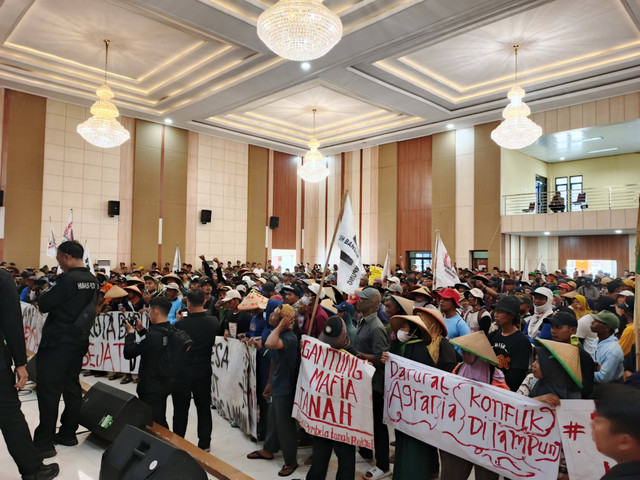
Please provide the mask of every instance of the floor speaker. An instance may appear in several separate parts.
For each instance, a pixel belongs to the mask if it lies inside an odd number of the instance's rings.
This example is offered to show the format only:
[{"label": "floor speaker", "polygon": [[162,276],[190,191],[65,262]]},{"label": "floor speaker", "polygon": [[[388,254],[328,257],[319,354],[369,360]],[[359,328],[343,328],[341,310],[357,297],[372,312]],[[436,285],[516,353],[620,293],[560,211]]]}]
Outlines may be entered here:
[{"label": "floor speaker", "polygon": [[189,454],[137,428],[127,425],[122,430],[116,439],[103,454],[102,459],[99,480],[139,480],[143,479],[166,480],[207,480],[207,475],[203,469]]},{"label": "floor speaker", "polygon": [[113,442],[126,425],[133,425],[142,429],[147,425],[152,425],[152,413],[150,407],[141,401],[138,397],[99,381],[87,392],[82,401],[80,415],[80,424],[87,428],[95,435],[109,442]]}]

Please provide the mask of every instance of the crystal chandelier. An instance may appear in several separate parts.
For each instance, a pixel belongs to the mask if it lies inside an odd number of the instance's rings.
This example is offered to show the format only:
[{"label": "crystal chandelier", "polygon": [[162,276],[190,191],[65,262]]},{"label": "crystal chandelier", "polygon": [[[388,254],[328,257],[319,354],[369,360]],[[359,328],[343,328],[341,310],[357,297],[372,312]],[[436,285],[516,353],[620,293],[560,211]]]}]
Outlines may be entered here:
[{"label": "crystal chandelier", "polygon": [[327,178],[330,172],[326,166],[322,154],[318,151],[319,143],[315,137],[315,121],[316,109],[313,109],[313,135],[308,145],[310,149],[304,156],[304,163],[298,167],[297,173],[305,182],[319,182]]},{"label": "crystal chandelier", "polygon": [[527,117],[531,113],[529,107],[521,100],[525,95],[525,91],[519,86],[517,76],[518,72],[517,65],[517,61],[518,45],[514,45],[515,57],[515,78],[514,85],[509,91],[507,96],[510,102],[504,110],[502,114],[504,119],[497,128],[492,131],[491,137],[495,143],[502,147],[509,149],[521,149],[535,142],[542,135],[542,128]]},{"label": "crystal chandelier", "polygon": [[105,148],[109,148],[116,147],[122,144],[130,138],[130,134],[116,119],[119,115],[118,109],[110,100],[114,97],[114,93],[107,85],[107,73],[109,40],[104,40],[105,46],[105,80],[103,85],[95,91],[99,99],[93,104],[90,110],[92,117],[81,123],[77,127],[77,132],[88,142],[98,147]]},{"label": "crystal chandelier", "polygon": [[257,28],[258,37],[275,53],[288,60],[301,61],[309,61],[323,56],[340,41],[342,34],[342,24],[340,18],[323,4],[321,0],[280,0],[261,14],[258,19]]}]

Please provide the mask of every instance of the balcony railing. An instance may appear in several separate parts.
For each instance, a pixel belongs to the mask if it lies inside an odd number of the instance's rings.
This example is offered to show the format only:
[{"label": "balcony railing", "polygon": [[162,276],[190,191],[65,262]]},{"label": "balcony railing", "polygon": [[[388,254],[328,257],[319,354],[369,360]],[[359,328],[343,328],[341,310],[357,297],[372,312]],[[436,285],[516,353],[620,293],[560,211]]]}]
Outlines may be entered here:
[{"label": "balcony railing", "polygon": [[633,208],[639,208],[640,183],[627,185],[591,188],[584,189],[580,192],[572,191],[570,200],[567,192],[562,192],[562,200],[554,199],[554,193],[548,192],[503,195],[501,215],[509,215],[540,214],[566,212],[578,212],[588,210],[607,210]]}]

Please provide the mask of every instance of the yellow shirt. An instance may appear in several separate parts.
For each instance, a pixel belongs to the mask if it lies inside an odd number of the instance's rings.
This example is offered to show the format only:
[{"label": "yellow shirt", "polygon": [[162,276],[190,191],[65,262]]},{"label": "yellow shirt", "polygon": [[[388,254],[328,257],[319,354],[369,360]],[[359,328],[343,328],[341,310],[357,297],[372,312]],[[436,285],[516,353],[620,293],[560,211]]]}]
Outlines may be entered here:
[{"label": "yellow shirt", "polygon": [[630,353],[632,347],[635,343],[635,330],[634,323],[629,323],[624,330],[619,340],[619,344],[622,350],[625,357]]}]

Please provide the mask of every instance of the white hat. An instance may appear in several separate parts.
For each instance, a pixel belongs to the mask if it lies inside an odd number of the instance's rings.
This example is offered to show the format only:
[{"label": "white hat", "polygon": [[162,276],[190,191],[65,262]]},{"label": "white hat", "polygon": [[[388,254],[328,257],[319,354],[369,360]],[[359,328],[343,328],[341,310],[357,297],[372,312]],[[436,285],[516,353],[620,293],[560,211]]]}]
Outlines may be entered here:
[{"label": "white hat", "polygon": [[391,276],[387,278],[387,281],[392,283],[399,284],[400,284],[400,281],[398,277],[394,276]]},{"label": "white hat", "polygon": [[484,298],[484,294],[483,293],[480,289],[476,288],[474,288],[469,291],[469,295],[470,295],[476,298],[482,299]]},{"label": "white hat", "polygon": [[239,292],[241,291],[242,292],[246,293],[246,287],[243,285],[238,285],[235,290]]},{"label": "white hat", "polygon": [[166,289],[167,290],[171,289],[175,290],[180,291],[180,288],[177,283],[173,282],[171,282],[167,284]]},{"label": "white hat", "polygon": [[243,281],[241,282],[244,282],[251,281],[250,277],[248,275],[244,275],[241,280]]},{"label": "white hat", "polygon": [[[318,296],[318,291],[319,293],[320,288],[319,284],[315,284],[315,283],[309,286],[308,285],[308,289],[317,296]],[[320,292],[319,298],[321,299],[325,297],[325,291],[323,287],[322,290]]]},{"label": "white hat", "polygon": [[241,299],[241,297],[240,293],[236,290],[231,290],[227,291],[225,296],[222,300],[222,302],[227,302],[233,299]]},{"label": "white hat", "polygon": [[251,280],[246,280],[245,282],[249,288],[253,288],[256,284],[257,283]]},{"label": "white hat", "polygon": [[553,293],[549,288],[543,287],[539,287],[534,290],[533,294],[535,295],[539,295],[544,296],[550,300],[553,300]]}]

